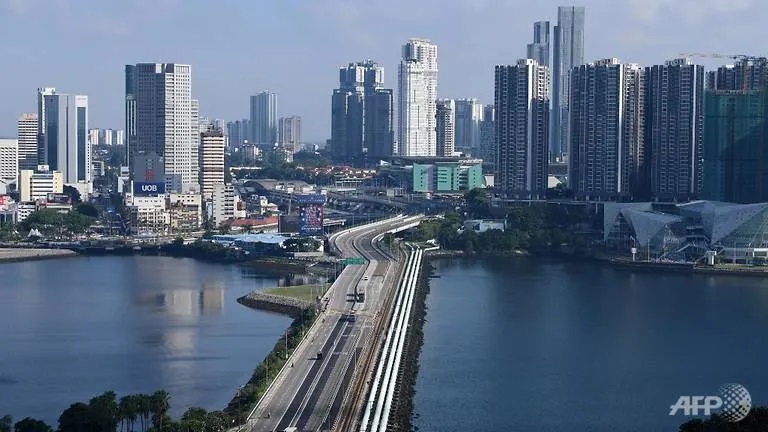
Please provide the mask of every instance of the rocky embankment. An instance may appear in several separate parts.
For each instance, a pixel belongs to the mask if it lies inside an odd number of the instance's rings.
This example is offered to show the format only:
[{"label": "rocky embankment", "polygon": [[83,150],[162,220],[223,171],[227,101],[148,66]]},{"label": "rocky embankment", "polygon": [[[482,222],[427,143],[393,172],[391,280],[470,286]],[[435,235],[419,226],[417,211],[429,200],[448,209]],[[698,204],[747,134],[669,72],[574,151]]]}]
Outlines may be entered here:
[{"label": "rocky embankment", "polygon": [[0,263],[7,262],[13,262],[37,260],[69,257],[77,255],[77,253],[71,250],[65,249],[44,249],[32,248],[28,249],[22,248],[0,248]]},{"label": "rocky embankment", "polygon": [[294,318],[299,317],[301,313],[315,306],[307,301],[276,295],[266,294],[256,291],[236,299],[239,303],[251,308],[284,314]]}]

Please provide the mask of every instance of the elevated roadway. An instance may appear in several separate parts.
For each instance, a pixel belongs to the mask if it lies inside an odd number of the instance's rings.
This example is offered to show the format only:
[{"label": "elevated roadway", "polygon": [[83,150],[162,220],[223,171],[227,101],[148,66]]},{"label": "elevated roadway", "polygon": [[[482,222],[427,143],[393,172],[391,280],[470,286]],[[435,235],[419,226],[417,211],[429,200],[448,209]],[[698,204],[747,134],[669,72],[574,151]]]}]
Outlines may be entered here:
[{"label": "elevated roadway", "polygon": [[[332,430],[339,419],[341,410],[345,403],[346,391],[360,362],[359,358],[364,349],[375,343],[372,333],[373,325],[381,313],[386,299],[392,295],[399,281],[401,267],[398,253],[393,254],[378,244],[378,240],[387,232],[414,225],[421,218],[401,216],[349,229],[332,235],[328,240],[343,258],[362,257],[368,261],[363,265],[347,265],[324,296],[325,309],[250,415],[246,428],[252,432]],[[365,301],[361,303],[353,301],[356,290],[365,292]],[[354,321],[348,319],[353,310],[355,317]]]}]

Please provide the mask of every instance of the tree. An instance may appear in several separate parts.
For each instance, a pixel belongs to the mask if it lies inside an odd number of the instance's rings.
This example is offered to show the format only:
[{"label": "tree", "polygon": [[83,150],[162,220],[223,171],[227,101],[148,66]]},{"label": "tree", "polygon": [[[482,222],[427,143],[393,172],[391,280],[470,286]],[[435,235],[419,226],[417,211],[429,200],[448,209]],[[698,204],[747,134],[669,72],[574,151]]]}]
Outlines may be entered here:
[{"label": "tree", "polygon": [[91,399],[88,404],[89,414],[89,430],[92,432],[112,432],[116,431],[119,422],[118,415],[118,406],[115,392],[111,391],[107,391],[101,395]]},{"label": "tree", "polygon": [[134,395],[128,395],[121,398],[118,405],[119,414],[120,418],[127,423],[127,429],[132,432],[134,430],[134,426],[138,416],[138,409],[137,400]]},{"label": "tree", "polygon": [[87,432],[90,413],[89,406],[81,402],[76,402],[78,403],[71,404],[70,407],[63,411],[58,420],[58,432]]},{"label": "tree", "polygon": [[224,235],[229,234],[231,227],[229,224],[225,223],[219,227],[219,234]]},{"label": "tree", "polygon": [[145,431],[148,425],[151,412],[150,400],[150,396],[146,394],[139,394],[135,396],[136,400],[136,410],[140,420],[141,420],[141,428],[142,432]]},{"label": "tree", "polygon": [[170,395],[164,390],[157,390],[150,398],[150,406],[153,417],[153,426],[159,430],[162,430],[162,422],[166,415],[170,407]]},{"label": "tree", "polygon": [[0,417],[0,432],[12,432],[13,425],[12,418],[10,415],[5,415],[2,417]]},{"label": "tree", "polygon": [[28,417],[18,422],[14,426],[14,432],[52,432],[52,428],[48,425],[45,422]]},{"label": "tree", "polygon": [[66,184],[63,188],[63,193],[69,196],[72,204],[76,204],[82,202],[81,197],[79,191],[75,188],[71,186],[67,185]]},{"label": "tree", "polygon": [[226,430],[228,426],[227,417],[222,411],[214,411],[209,413],[206,417],[205,424],[205,432],[222,432]]},{"label": "tree", "polygon": [[253,225],[249,224],[247,224],[243,226],[243,230],[248,234],[250,234],[251,233],[253,229]]},{"label": "tree", "polygon": [[90,203],[80,203],[74,207],[77,212],[83,215],[94,218],[98,218],[100,214],[98,209],[94,205]]}]

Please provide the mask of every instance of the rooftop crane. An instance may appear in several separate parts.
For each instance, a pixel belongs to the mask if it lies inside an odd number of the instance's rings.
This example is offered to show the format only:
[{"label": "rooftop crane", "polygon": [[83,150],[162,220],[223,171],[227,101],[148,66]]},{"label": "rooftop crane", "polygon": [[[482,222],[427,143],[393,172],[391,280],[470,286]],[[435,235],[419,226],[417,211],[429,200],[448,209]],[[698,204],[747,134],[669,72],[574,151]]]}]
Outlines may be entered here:
[{"label": "rooftop crane", "polygon": [[[755,56],[744,54],[733,54],[711,53],[683,53],[678,55],[679,57],[690,58],[697,57],[702,58],[725,59],[729,59],[741,62],[743,66],[747,66],[751,61],[754,65],[765,68],[768,67],[768,58],[761,56]],[[742,86],[742,90],[749,90],[750,86],[748,78],[749,71],[749,67],[742,67],[742,77],[741,82]],[[765,86],[765,77],[764,79],[764,84]]]}]

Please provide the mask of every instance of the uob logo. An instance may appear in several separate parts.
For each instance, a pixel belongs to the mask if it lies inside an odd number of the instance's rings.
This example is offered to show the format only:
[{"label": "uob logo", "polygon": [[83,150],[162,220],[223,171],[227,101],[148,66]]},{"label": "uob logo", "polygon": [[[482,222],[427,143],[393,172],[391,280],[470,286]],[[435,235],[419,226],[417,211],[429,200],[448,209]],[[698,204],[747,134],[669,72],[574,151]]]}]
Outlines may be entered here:
[{"label": "uob logo", "polygon": [[141,191],[144,192],[157,192],[158,190],[158,186],[155,184],[144,184],[146,185],[141,185]]}]

